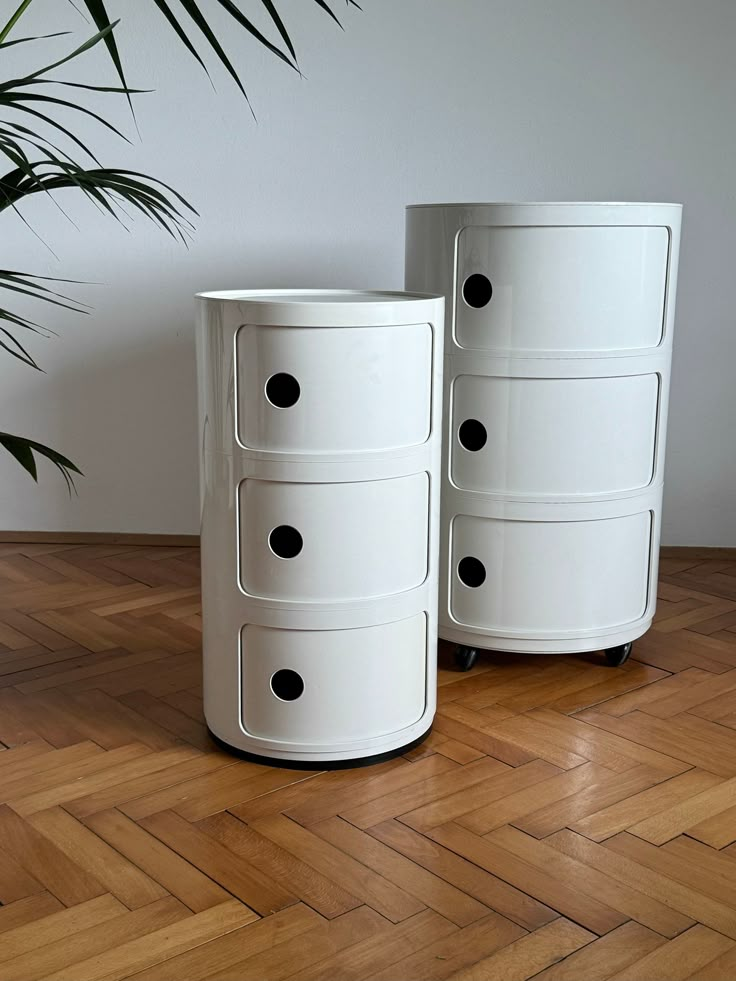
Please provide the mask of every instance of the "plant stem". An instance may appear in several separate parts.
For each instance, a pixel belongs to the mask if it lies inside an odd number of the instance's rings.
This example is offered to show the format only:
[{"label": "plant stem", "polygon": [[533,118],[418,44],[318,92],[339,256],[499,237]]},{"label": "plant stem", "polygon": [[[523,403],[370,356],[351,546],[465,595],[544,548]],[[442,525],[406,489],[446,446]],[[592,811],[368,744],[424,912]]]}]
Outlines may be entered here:
[{"label": "plant stem", "polygon": [[5,26],[0,33],[0,44],[4,41],[10,32],[32,1],[33,0],[22,0],[18,7]]}]

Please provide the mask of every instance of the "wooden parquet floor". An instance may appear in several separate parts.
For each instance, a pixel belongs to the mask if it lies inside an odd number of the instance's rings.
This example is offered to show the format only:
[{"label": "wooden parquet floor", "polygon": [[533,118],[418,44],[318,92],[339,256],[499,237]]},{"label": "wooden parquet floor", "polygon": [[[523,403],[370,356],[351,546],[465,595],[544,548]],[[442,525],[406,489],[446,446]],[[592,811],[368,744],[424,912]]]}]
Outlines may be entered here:
[{"label": "wooden parquet floor", "polygon": [[322,773],[273,769],[234,759],[213,747],[203,723],[200,683],[200,613],[196,548],[0,544],[0,751],[0,981],[199,981],[379,981],[523,981],[658,981],[736,979],[736,560],[664,559],[657,623],[622,669],[605,668],[600,656],[485,656],[468,675],[454,672],[444,651],[436,724],[430,740],[407,756],[366,769]]}]

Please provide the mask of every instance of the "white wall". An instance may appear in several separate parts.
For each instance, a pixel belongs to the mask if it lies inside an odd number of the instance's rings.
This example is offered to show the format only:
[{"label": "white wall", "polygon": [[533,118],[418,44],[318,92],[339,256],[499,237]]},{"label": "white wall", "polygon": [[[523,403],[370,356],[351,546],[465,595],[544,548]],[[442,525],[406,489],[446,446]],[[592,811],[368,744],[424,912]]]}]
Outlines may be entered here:
[{"label": "white wall", "polygon": [[[217,93],[166,29],[151,3],[109,0],[110,10],[125,11],[119,34],[131,84],[158,90],[137,100],[142,142],[128,148],[85,124],[82,128],[111,165],[132,167],[166,178],[195,203],[202,214],[189,252],[138,220],[127,234],[68,191],[60,200],[79,226],[78,231],[41,197],[24,205],[24,214],[59,256],[58,262],[13,215],[2,214],[1,265],[106,284],[75,290],[95,307],[87,319],[44,310],[61,337],[33,344],[47,376],[0,358],[0,427],[47,442],[70,455],[86,471],[77,498],[67,499],[62,480],[45,466],[39,489],[7,459],[0,458],[0,529],[193,533],[198,529],[195,382],[191,296],[197,290],[265,286],[401,287],[403,269],[403,206],[409,202],[458,199],[602,199],[683,201],[685,209],[669,441],[664,539],[669,544],[736,545],[736,423],[734,269],[736,250],[736,2],[728,0],[363,0],[363,11],[346,12],[344,36],[311,2],[281,0],[300,52],[304,81],[228,26],[227,36],[259,117],[256,125],[222,70],[213,69]],[[22,33],[50,31],[63,22],[84,30],[70,5],[36,0]],[[103,52],[65,75],[115,83]],[[132,132],[129,118],[113,97],[95,96],[92,104],[109,107],[113,118]],[[32,46],[10,49],[18,70],[28,70]],[[47,42],[49,54],[64,49],[64,39]]]}]

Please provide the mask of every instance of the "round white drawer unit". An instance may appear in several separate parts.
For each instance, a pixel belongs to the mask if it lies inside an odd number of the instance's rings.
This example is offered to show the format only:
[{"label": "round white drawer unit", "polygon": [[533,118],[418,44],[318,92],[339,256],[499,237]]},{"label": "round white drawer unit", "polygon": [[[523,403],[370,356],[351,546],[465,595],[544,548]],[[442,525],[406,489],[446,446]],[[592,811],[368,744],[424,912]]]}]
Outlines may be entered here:
[{"label": "round white drawer unit", "polygon": [[210,733],[230,750],[273,764],[316,769],[364,764],[404,752],[429,734],[435,710],[444,300],[417,292],[283,291],[198,294],[197,349],[200,429],[204,708]]},{"label": "round white drawer unit", "polygon": [[560,653],[604,650],[609,664],[621,664],[629,655],[633,641],[650,627],[655,609],[663,473],[681,218],[680,204],[563,203],[555,204],[448,204],[411,206],[407,209],[406,288],[446,295],[439,636],[457,644],[456,664],[467,670],[480,650]]}]

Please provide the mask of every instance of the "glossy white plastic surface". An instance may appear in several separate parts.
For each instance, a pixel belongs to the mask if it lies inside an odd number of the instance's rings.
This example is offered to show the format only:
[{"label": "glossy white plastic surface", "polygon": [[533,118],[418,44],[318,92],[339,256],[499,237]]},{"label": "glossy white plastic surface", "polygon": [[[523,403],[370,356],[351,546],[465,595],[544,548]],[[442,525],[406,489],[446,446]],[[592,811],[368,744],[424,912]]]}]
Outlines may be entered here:
[{"label": "glossy white plastic surface", "polygon": [[[458,346],[501,353],[538,355],[543,352],[616,351],[657,347],[662,339],[669,237],[668,227],[617,226],[579,227],[492,227],[474,226],[462,228],[457,241],[458,288],[456,297],[455,334]],[[492,295],[486,307],[472,308],[463,298],[463,284],[471,274],[483,274],[491,281]]]},{"label": "glossy white plastic surface", "polygon": [[[375,327],[331,328],[267,327],[249,324],[237,330],[237,368],[238,442],[246,448],[302,453],[339,453],[383,450],[425,443],[430,432],[432,355],[432,329],[429,324]],[[300,389],[298,401],[287,409],[273,405],[267,397],[267,379],[284,372],[296,379]]]},{"label": "glossy white plastic surface", "polygon": [[[287,600],[328,602],[377,597],[419,587],[428,573],[429,517],[429,478],[425,472],[393,479],[344,483],[294,483],[247,479],[240,484],[240,564],[242,589],[253,596]],[[300,551],[292,557],[281,557],[268,541],[272,531],[281,527],[293,528],[303,541]]]},{"label": "glossy white plastic surface", "polygon": [[[320,766],[399,751],[428,732],[435,711],[443,324],[443,299],[418,294],[335,291],[236,292],[200,295],[197,335],[201,465],[204,710],[209,728],[228,745],[262,758]],[[276,697],[270,679],[281,670],[297,672],[304,689],[292,700]],[[288,376],[273,390],[273,375]]]},{"label": "glossy white plastic surface", "polygon": [[[586,378],[542,378],[460,375],[455,378],[449,404],[452,417],[451,476],[457,488],[535,501],[546,498],[567,499],[634,491],[646,487],[654,477],[659,376],[652,374]],[[478,424],[484,428],[486,442],[476,450],[482,436]]]},{"label": "glossy white plastic surface", "polygon": [[[424,716],[426,697],[427,650],[426,616],[420,614],[397,622],[347,630],[290,630],[246,625],[241,633],[242,666],[242,720],[244,731],[256,738],[316,747],[331,743],[338,731],[342,738],[355,741],[375,739],[377,735],[390,736],[413,725]],[[272,679],[276,671],[294,671],[304,682],[304,693],[294,701],[284,701],[274,693]]]},{"label": "glossy white plastic surface", "polygon": [[[564,203],[421,204],[407,209],[406,288],[442,292],[448,299],[445,324],[445,403],[441,532],[440,637],[480,649],[559,653],[605,649],[632,642],[651,626],[654,609],[682,206],[672,204]],[[468,586],[459,581],[458,563],[480,551],[485,574],[482,585]],[[461,426],[471,424],[461,445]]]},{"label": "glossy white plastic surface", "polygon": [[[561,633],[614,628],[641,619],[647,608],[652,521],[649,511],[596,520],[569,521],[509,520],[462,515],[454,517],[451,530],[450,605],[452,618],[463,626],[476,626],[507,635],[550,637]],[[461,562],[469,556],[483,564],[485,581],[473,589],[463,583]],[[591,568],[591,556],[597,556],[595,566]]]}]

